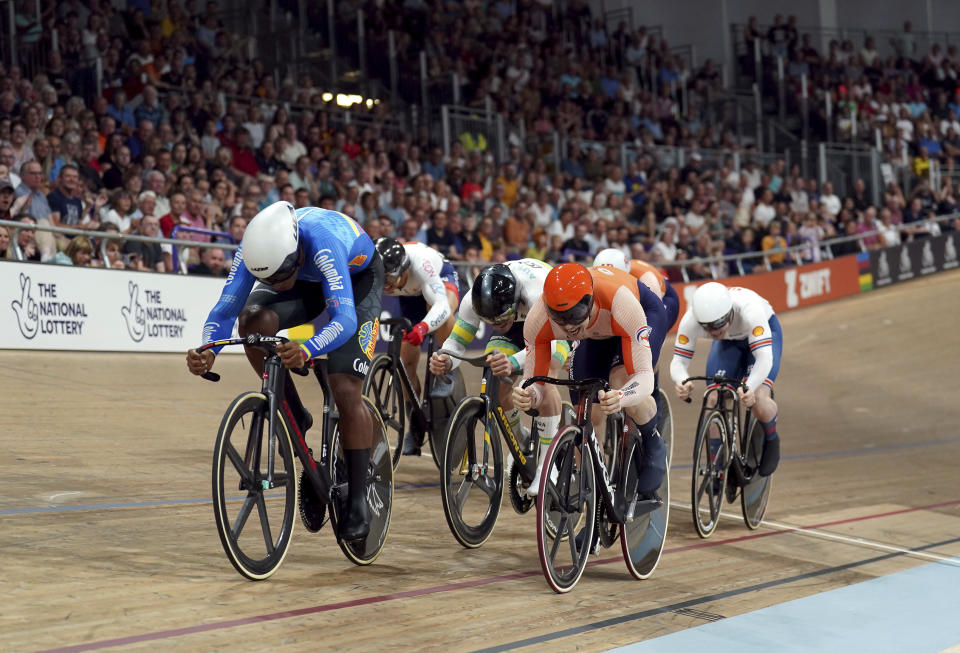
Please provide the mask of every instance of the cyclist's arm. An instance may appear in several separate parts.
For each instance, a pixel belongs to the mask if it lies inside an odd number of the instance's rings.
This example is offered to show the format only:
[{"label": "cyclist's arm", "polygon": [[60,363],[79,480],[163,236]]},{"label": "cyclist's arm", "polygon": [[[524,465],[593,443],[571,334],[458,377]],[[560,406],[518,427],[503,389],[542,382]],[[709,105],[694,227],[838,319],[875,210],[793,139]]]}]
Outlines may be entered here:
[{"label": "cyclist's arm", "polygon": [[611,325],[614,335],[621,337],[621,349],[625,370],[629,376],[623,387],[619,388],[621,406],[628,407],[637,404],[654,391],[654,376],[652,352],[649,340],[649,330],[642,304],[625,288],[620,288],[614,296],[611,308]]},{"label": "cyclist's arm", "polygon": [[[480,325],[480,320],[473,307],[471,296],[467,294],[460,306],[456,322],[451,333],[440,348],[462,355],[475,337]],[[450,357],[451,370],[456,368],[461,363],[458,359]]]},{"label": "cyclist's arm", "polygon": [[[233,259],[230,271],[218,301],[209,314],[203,327],[202,336],[202,344],[231,337],[235,321],[242,310],[248,296],[257,279],[247,269],[243,262],[242,251],[238,249]],[[212,348],[213,353],[218,353],[222,347]]]},{"label": "cyclist's arm", "polygon": [[[551,343],[555,338],[542,301],[537,301],[531,308],[524,323],[524,338],[527,354],[525,359],[523,375],[524,379],[536,376],[545,376],[549,375],[551,352]],[[533,407],[538,406],[542,398],[543,391],[541,382],[529,386],[528,390],[531,394]]]},{"label": "cyclist's arm", "polygon": [[755,390],[761,386],[766,379],[772,368],[773,362],[772,334],[768,320],[759,308],[749,307],[744,310],[743,319],[750,325],[751,332],[747,339],[750,350],[755,359],[746,383],[749,390]]},{"label": "cyclist's arm", "polygon": [[695,344],[697,339],[703,332],[690,311],[688,310],[681,319],[679,324],[670,367],[671,379],[678,384],[689,377],[688,369],[695,352]]},{"label": "cyclist's arm", "polygon": [[437,269],[432,266],[425,270],[423,266],[419,266],[414,273],[422,284],[422,295],[426,303],[430,307],[422,321],[428,326],[428,333],[433,332],[449,318],[452,312],[443,281]]},{"label": "cyclist's arm", "polygon": [[[308,360],[337,349],[353,336],[357,329],[357,318],[351,279],[345,252],[340,248],[336,248],[331,257],[334,268],[334,273],[325,273],[315,270],[321,281],[327,310],[330,320],[317,334],[300,345]],[[315,258],[310,254],[309,259]]]}]

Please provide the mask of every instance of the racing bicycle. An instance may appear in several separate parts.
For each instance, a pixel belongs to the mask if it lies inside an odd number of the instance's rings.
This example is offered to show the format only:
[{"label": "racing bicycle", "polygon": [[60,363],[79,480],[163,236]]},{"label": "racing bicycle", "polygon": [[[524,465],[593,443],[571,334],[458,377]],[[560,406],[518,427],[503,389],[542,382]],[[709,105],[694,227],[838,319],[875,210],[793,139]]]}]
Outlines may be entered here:
[{"label": "racing bicycle", "polygon": [[746,385],[740,380],[719,375],[690,377],[682,382],[705,381],[708,386],[703,398],[694,445],[691,490],[693,524],[701,538],[708,538],[717,527],[724,496],[730,504],[740,495],[743,520],[749,530],[759,529],[767,506],[772,481],[770,476],[760,476],[757,471],[763,450],[765,435],[763,427],[747,408],[742,416],[738,388],[746,389]]},{"label": "racing bicycle", "polygon": [[[324,504],[321,525],[329,520],[340,548],[349,560],[358,565],[369,565],[381,552],[389,529],[393,494],[393,468],[390,461],[390,450],[379,414],[372,402],[363,398],[373,424],[373,439],[366,481],[366,494],[371,516],[369,535],[360,541],[340,540],[338,524],[348,498],[348,475],[338,431],[339,414],[335,407],[325,359],[314,359],[304,368],[292,371],[305,377],[311,365],[321,387],[324,400],[320,457],[314,458],[284,396],[285,369],[277,352],[277,345],[288,340],[282,337],[250,334],[243,338],[232,338],[209,343],[199,348],[200,352],[214,347],[244,345],[261,350],[266,354],[261,392],[245,392],[232,401],[221,422],[214,449],[212,487],[216,524],[223,548],[234,568],[243,576],[252,580],[265,580],[278,569],[289,549],[298,502],[298,485],[294,457],[298,458],[303,470],[303,482],[309,485],[299,491],[314,491]],[[219,374],[207,371],[202,378],[219,382]]]},{"label": "racing bicycle", "polygon": [[[495,376],[486,361],[488,354],[470,357],[442,349],[438,353],[459,359],[465,363],[483,369],[479,394],[466,397],[460,402],[451,418],[441,461],[441,494],[445,517],[455,539],[465,548],[478,548],[490,537],[498,518],[502,501],[504,472],[501,443],[494,429],[495,424],[513,461],[508,473],[511,505],[519,515],[528,512],[533,504],[533,498],[527,496],[526,491],[536,475],[540,437],[538,422],[534,419],[529,436],[516,432],[509,423],[499,399],[500,382],[512,383],[513,379]],[[573,423],[573,409],[569,402],[562,402],[561,424]]]},{"label": "racing bicycle", "polygon": [[449,417],[455,408],[458,400],[465,395],[464,382],[458,369],[450,374],[450,383],[435,384],[435,378],[429,369],[429,360],[433,353],[435,344],[434,335],[429,333],[426,338],[427,354],[422,396],[411,401],[405,401],[405,397],[417,397],[407,370],[400,357],[401,334],[411,327],[411,322],[406,317],[384,319],[380,324],[388,328],[391,335],[386,353],[377,355],[371,363],[369,371],[364,380],[362,392],[371,399],[382,417],[388,439],[397,441],[393,454],[394,470],[398,466],[403,448],[405,434],[408,428],[420,443],[429,438],[431,454],[435,463],[439,468]]},{"label": "racing bicycle", "polygon": [[662,555],[669,520],[669,466],[659,488],[651,495],[638,495],[637,485],[642,453],[642,439],[634,426],[618,411],[606,419],[606,441],[612,443],[610,451],[605,453],[595,434],[591,418],[593,400],[598,391],[611,389],[606,379],[562,380],[545,377],[531,377],[524,382],[523,387],[539,382],[567,386],[579,394],[575,423],[561,427],[546,454],[537,501],[537,535],[540,563],[548,584],[556,593],[566,593],[574,587],[582,575],[590,553],[613,544],[619,536],[623,557],[629,572],[635,579],[646,579],[653,573]]}]

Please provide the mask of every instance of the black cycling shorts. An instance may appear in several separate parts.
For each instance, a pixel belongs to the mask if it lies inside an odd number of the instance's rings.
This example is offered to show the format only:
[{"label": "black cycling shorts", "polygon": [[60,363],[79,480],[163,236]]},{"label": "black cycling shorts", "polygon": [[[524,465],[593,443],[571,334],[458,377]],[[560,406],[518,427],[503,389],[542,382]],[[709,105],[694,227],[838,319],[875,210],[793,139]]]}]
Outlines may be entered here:
[{"label": "black cycling shorts", "polygon": [[[327,354],[329,372],[350,374],[359,378],[365,378],[374,354],[379,332],[379,321],[384,283],[384,269],[379,253],[375,252],[369,265],[363,271],[351,276],[357,320],[357,330],[350,339],[337,349]],[[279,293],[266,284],[258,283],[247,298],[245,309],[251,309],[255,307],[268,308],[278,315],[280,330],[311,322],[323,313],[326,307],[322,283],[298,280],[292,289]]]}]

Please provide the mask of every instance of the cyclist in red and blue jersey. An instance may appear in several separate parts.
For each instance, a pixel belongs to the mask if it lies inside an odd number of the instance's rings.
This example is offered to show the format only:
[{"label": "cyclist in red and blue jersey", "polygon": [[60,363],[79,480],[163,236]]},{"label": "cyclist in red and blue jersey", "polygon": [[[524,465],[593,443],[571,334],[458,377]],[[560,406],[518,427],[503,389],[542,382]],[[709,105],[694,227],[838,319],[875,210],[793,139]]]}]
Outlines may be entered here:
[{"label": "cyclist in red and blue jersey", "polygon": [[[369,533],[369,508],[366,501],[365,484],[372,440],[372,423],[361,398],[362,380],[369,369],[378,335],[384,277],[383,265],[371,239],[353,219],[339,212],[313,207],[296,209],[283,200],[270,205],[252,219],[245,232],[222,293],[203,327],[203,344],[230,337],[235,321],[241,338],[250,333],[273,336],[280,330],[310,322],[326,311],[330,320],[313,337],[301,344],[293,341],[280,345],[277,349],[286,368],[300,368],[309,360],[327,353],[330,382],[340,417],[340,426],[350,482],[348,505],[340,526],[340,538],[349,541],[361,540]],[[286,378],[284,408],[301,434],[312,426],[312,417],[303,407],[289,374]],[[311,492],[301,491],[301,515],[307,529],[318,530],[323,521],[318,518],[322,504]],[[201,375],[213,367],[215,352],[190,350],[187,357],[189,371]],[[264,353],[247,347],[246,355],[258,375],[263,373]]]}]

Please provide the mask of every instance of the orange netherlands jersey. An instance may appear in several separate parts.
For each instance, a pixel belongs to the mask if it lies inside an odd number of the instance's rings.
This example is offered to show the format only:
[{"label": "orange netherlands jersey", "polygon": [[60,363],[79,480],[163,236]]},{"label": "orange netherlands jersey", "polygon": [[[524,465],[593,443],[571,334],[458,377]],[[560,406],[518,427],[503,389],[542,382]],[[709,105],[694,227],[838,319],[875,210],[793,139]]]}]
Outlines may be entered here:
[{"label": "orange netherlands jersey", "polygon": [[[653,374],[652,355],[649,340],[649,329],[637,285],[637,279],[630,274],[609,266],[597,268],[588,268],[593,282],[594,301],[599,310],[591,323],[584,328],[576,339],[602,339],[617,337],[621,339],[621,350],[626,371],[631,376],[647,372]],[[559,325],[550,321],[542,296],[529,311],[524,327],[524,338],[528,351],[524,372],[525,377],[548,375],[551,353],[551,341],[571,338]]]},{"label": "orange netherlands jersey", "polygon": [[664,272],[656,267],[644,261],[637,259],[630,260],[630,274],[637,279],[644,281],[645,284],[662,299],[666,289],[666,276]]}]

